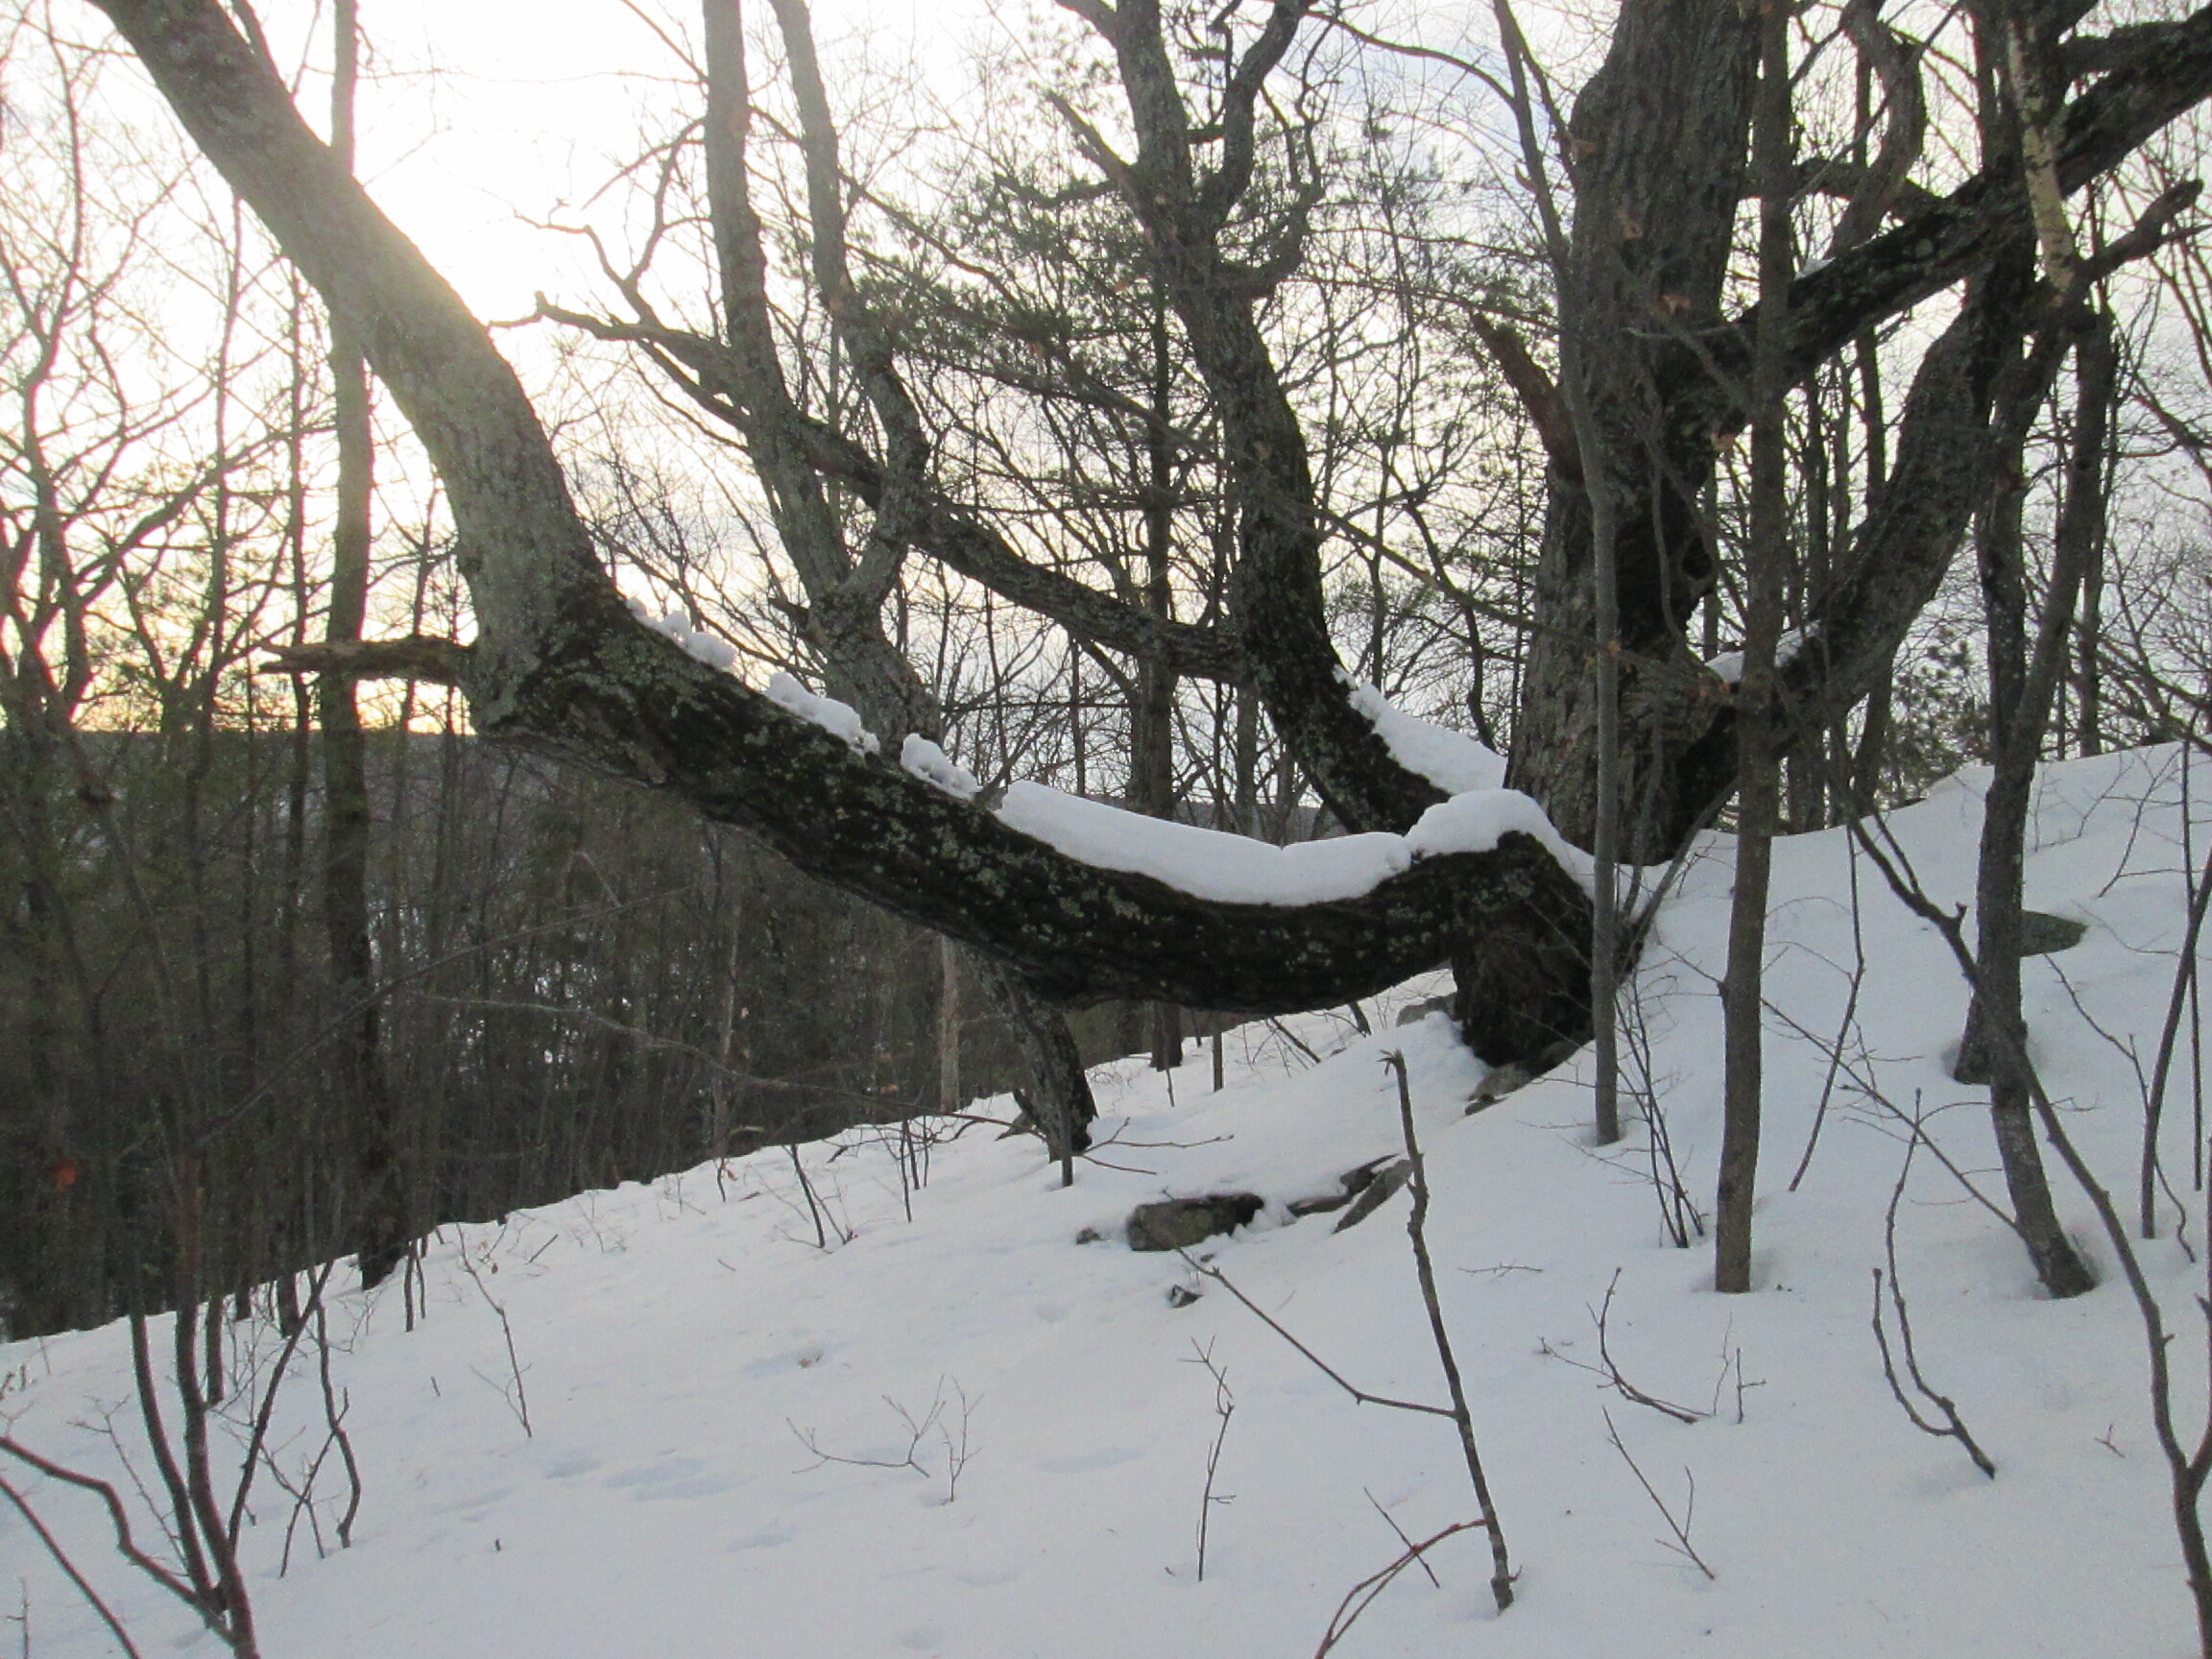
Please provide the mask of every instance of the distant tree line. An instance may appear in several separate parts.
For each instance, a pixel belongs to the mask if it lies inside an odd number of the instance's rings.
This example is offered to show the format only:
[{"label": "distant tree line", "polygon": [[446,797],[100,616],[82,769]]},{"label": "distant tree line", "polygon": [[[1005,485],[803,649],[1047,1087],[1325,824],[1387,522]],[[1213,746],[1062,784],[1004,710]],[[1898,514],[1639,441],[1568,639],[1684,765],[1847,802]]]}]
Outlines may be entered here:
[{"label": "distant tree line", "polygon": [[[940,1101],[939,952],[936,938],[807,878],[752,841],[627,787],[462,735],[380,733],[366,745],[373,825],[369,882],[383,1078],[392,1102],[397,1189],[409,1235],[758,1147],[966,1103]],[[324,831],[320,783],[300,777],[293,734],[222,733],[203,748],[194,734],[93,733],[78,739],[103,798],[93,829],[76,779],[50,777],[47,800],[27,802],[18,744],[0,744],[0,791],[17,823],[30,805],[71,825],[46,876],[32,878],[17,840],[0,841],[0,883],[40,893],[45,949],[30,949],[20,909],[0,956],[0,1326],[13,1336],[112,1318],[140,1291],[162,1300],[180,1214],[199,1217],[199,1250],[214,1282],[243,1290],[345,1248],[364,1194],[342,1042],[354,1015],[323,950],[311,850]],[[1019,1076],[988,1013],[966,1010],[958,1074],[979,1094]]]}]

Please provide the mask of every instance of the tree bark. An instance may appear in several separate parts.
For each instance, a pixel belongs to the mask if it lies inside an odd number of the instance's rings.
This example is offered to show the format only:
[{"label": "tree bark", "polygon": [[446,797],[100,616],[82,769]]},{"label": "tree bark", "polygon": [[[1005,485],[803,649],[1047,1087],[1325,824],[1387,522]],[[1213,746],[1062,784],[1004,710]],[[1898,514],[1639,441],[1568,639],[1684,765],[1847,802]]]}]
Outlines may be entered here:
[{"label": "tree bark", "polygon": [[962,1079],[962,1020],[959,949],[949,939],[939,939],[938,1076],[938,1110],[946,1114],[964,1111],[967,1099]]},{"label": "tree bark", "polygon": [[[2116,372],[2108,323],[2089,327],[2080,341],[2080,397],[2072,447],[2070,488],[2062,512],[2046,604],[2031,649],[2020,515],[2027,485],[2018,463],[2019,447],[1986,506],[1978,549],[1988,625],[1992,776],[1985,803],[1977,878],[1978,981],[1960,1046],[1960,1076],[1990,1085],[1992,1124],[2019,1233],[2041,1283],[2055,1298],[2081,1294],[2096,1281],[2060,1225],[2036,1141],[2022,997],[2022,907],[2026,835],[2035,771],[2065,660],[2076,601],[2102,517],[2098,479]],[[2048,385],[2025,368],[2007,424],[2023,439]]]},{"label": "tree bark", "polygon": [[1599,711],[1583,642],[1599,638],[1598,570],[1590,495],[1603,491],[1614,504],[1611,542],[1621,719],[1625,732],[1617,799],[1623,822],[1623,856],[1637,862],[1667,855],[1706,809],[1705,800],[1684,799],[1676,757],[1714,723],[1719,686],[1688,651],[1687,628],[1717,569],[1697,503],[1715,465],[1713,436],[1681,418],[1698,372],[1682,361],[1681,340],[1722,331],[1721,291],[1743,181],[1758,48],[1756,17],[1732,0],[1626,0],[1605,61],[1578,97],[1570,126],[1575,212],[1560,301],[1575,325],[1563,340],[1561,372],[1591,415],[1597,453],[1581,455],[1580,477],[1552,476],[1537,580],[1537,610],[1548,625],[1531,639],[1524,705],[1530,727],[1517,743],[1507,782],[1543,800],[1565,835],[1583,847],[1594,844],[1599,803],[1594,767]]},{"label": "tree bark", "polygon": [[[342,672],[325,672],[318,686],[325,805],[324,904],[325,938],[345,1033],[337,1047],[339,1079],[356,1172],[358,1211],[350,1228],[363,1286],[375,1286],[403,1260],[411,1238],[397,1116],[382,1063],[368,887],[371,809],[366,776],[366,741],[356,702],[356,680]],[[335,396],[338,474],[325,647],[359,644],[366,617],[373,525],[373,452],[367,363],[344,320],[333,317],[330,361]],[[334,21],[335,68],[332,86],[332,156],[340,165],[351,171],[359,48],[357,0],[338,0]]]},{"label": "tree bark", "polygon": [[1763,1103],[1764,967],[1772,841],[1778,826],[1779,777],[1769,714],[1790,551],[1785,349],[1789,323],[1789,280],[1794,254],[1787,181],[1791,172],[1788,8],[1770,2],[1761,16],[1759,83],[1754,142],[1761,199],[1759,258],[1761,288],[1754,364],[1749,543],[1746,553],[1743,665],[1739,688],[1737,854],[1724,987],[1724,1100],[1715,1226],[1717,1290],[1741,1294],[1752,1288],[1752,1224]]}]

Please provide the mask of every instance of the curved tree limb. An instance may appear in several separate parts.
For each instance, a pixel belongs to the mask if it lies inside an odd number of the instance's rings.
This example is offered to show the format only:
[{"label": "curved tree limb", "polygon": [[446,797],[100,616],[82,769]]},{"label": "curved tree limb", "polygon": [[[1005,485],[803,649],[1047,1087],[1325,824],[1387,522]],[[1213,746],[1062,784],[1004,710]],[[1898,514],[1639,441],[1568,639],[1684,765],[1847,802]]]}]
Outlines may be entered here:
[{"label": "curved tree limb", "polygon": [[[913,547],[951,570],[1107,649],[1165,661],[1179,675],[1240,684],[1245,672],[1241,647],[1225,629],[1161,618],[1025,556],[973,509],[929,489],[910,525]],[[608,341],[646,346],[684,393],[714,420],[737,427],[765,414],[741,403],[725,347],[718,341],[649,321],[622,322],[541,301],[538,315]],[[794,407],[774,417],[785,422],[805,462],[824,477],[851,491],[870,509],[880,507],[885,484],[884,467],[859,441]]]},{"label": "curved tree limb", "polygon": [[[2017,161],[1984,170],[1935,204],[1791,282],[1791,373],[1800,380],[1859,333],[1956,283],[1985,264],[2017,221],[2021,181]],[[2067,105],[2058,118],[2053,163],[2060,189],[2073,194],[2114,167],[2152,136],[2212,93],[2212,6],[2161,32],[2157,52],[2128,60]],[[1716,352],[1719,367],[1733,378],[1743,348],[1732,339]]]},{"label": "curved tree limb", "polygon": [[469,687],[481,729],[496,729],[509,714],[516,686],[571,626],[578,608],[611,592],[540,422],[516,376],[459,297],[370,201],[333,153],[305,126],[274,70],[209,0],[117,0],[102,8],[132,45],[202,150],[254,210],[374,364],[447,484],[482,635],[470,661]]},{"label": "curved tree limb", "polygon": [[1125,0],[1091,20],[1117,55],[1138,144],[1136,160],[1122,159],[1065,101],[1057,105],[1091,161],[1118,188],[1155,253],[1156,265],[1219,416],[1238,516],[1238,558],[1230,601],[1253,685],[1286,742],[1336,816],[1353,829],[1406,829],[1444,795],[1431,781],[1402,765],[1353,704],[1327,624],[1321,575],[1321,526],[1306,438],[1254,314],[1252,291],[1220,247],[1220,232],[1251,181],[1254,105],[1262,81],[1282,60],[1311,0],[1277,0],[1223,89],[1223,159],[1202,179],[1194,163],[1190,124],[1166,50],[1158,0]]},{"label": "curved tree limb", "polygon": [[1837,226],[1828,248],[1831,259],[1867,238],[1887,218],[1908,185],[1908,172],[1920,156],[1926,135],[1927,114],[1925,95],[1915,57],[1899,34],[1883,22],[1879,14],[1880,0],[1847,0],[1840,26],[1881,84],[1888,117],[1875,155]]},{"label": "curved tree limb", "polygon": [[[911,731],[936,737],[940,716],[933,698],[883,636],[879,613],[910,545],[916,496],[926,469],[926,446],[878,331],[859,310],[846,265],[845,224],[835,148],[815,75],[805,145],[817,287],[857,366],[892,449],[887,485],[857,557],[848,545],[840,517],[797,432],[798,406],[786,380],[773,333],[762,224],[752,202],[747,154],[753,113],[739,8],[722,3],[705,8],[708,113],[705,135],[709,204],[720,279],[724,335],[717,356],[733,397],[732,413],[762,483],[779,538],[799,573],[809,602],[805,625],[829,665],[831,694],[854,701],[895,744]],[[803,9],[777,8],[804,106],[814,54]],[[644,310],[634,285],[630,301]]]}]

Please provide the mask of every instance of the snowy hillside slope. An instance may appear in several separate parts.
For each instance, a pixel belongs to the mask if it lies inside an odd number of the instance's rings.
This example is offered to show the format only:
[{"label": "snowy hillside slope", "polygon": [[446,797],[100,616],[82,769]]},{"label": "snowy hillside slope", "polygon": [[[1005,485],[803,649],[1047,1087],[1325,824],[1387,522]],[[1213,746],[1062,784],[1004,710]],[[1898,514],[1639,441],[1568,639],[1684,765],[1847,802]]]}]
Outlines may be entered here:
[{"label": "snowy hillside slope", "polygon": [[[1911,1114],[1983,1190],[2001,1195],[1981,1092],[1947,1077],[1966,998],[1945,949],[1835,831],[1777,845],[1757,1294],[1713,1294],[1709,1244],[1670,1244],[1643,1125],[1614,1149],[1589,1144],[1585,1057],[1470,1116],[1481,1071],[1437,1018],[1362,1037],[1331,1014],[1286,1022],[1318,1063],[1264,1026],[1231,1034],[1229,1087],[1214,1094],[1202,1058],[1168,1078],[1128,1060],[1097,1074],[1106,1143],[1064,1191],[1034,1142],[975,1128],[929,1150],[926,1186],[903,1195],[893,1142],[875,1131],[804,1152],[842,1240],[824,1250],[781,1149],[442,1235],[426,1260],[427,1314],[408,1333],[397,1291],[338,1300],[334,1363],[367,1487],[352,1548],[319,1558],[303,1519],[277,1575],[291,1502],[262,1485],[246,1555],[270,1659],[630,1657],[1310,1655],[1344,1592],[1401,1550],[1382,1513],[1421,1538],[1475,1512],[1449,1423],[1355,1403],[1216,1285],[1120,1241],[1131,1206],[1165,1195],[1250,1190],[1270,1201],[1258,1222],[1207,1247],[1242,1290],[1364,1389],[1430,1401],[1445,1397],[1407,1248],[1404,1193],[1350,1232],[1285,1209],[1400,1144],[1386,1050],[1405,1051],[1433,1190],[1430,1240],[1519,1581],[1516,1606],[1493,1612],[1480,1533],[1455,1538],[1387,1590],[1335,1651],[1342,1655],[1631,1656],[2178,1657],[2196,1642],[2145,1401],[2143,1333],[2086,1202],[2056,1170],[2062,1213],[2107,1282],[2076,1303],[2045,1302],[2004,1227],[1923,1151],[1896,1222],[1922,1364],[2000,1466],[1984,1480],[1955,1443],[1917,1433],[1889,1396],[1869,1322],[1872,1280]],[[2164,749],[2054,767],[2040,792],[2028,902],[2089,925],[2080,947],[2028,964],[2036,1053],[2078,1138],[2126,1206],[2143,1117],[2135,1070],[2074,1005],[2150,1064],[2184,919],[2184,858],[2212,833],[2212,769]],[[1687,869],[1639,974],[1636,998],[1672,1148],[1699,1206],[1708,1205],[1718,1141],[1728,842],[1716,837]],[[87,1469],[116,1469],[98,1413],[131,1396],[128,1343],[114,1328],[0,1350],[16,1438]],[[17,1515],[0,1506],[0,1612],[26,1617],[34,1659],[84,1659],[118,1649]],[[150,1654],[218,1647],[118,1561],[90,1501],[34,1479],[23,1488]],[[1969,778],[1890,820],[1934,895],[1968,899],[1980,799]],[[2177,1328],[2182,1401],[2204,1399],[2195,1268],[2170,1237],[2145,1254]],[[1637,1387],[1705,1415],[1679,1423],[1602,1387],[1593,1316],[1615,1280],[1608,1347]],[[2165,1154],[2201,1246],[2201,1199],[2190,1194],[2191,1070],[2184,1042]],[[1200,1583],[1193,1538],[1217,1419],[1207,1353],[1233,1391]],[[295,1468],[319,1443],[312,1378],[288,1393],[280,1456]],[[1609,1437],[1606,1417],[1678,1520],[1694,1475],[1693,1566]],[[1860,952],[1867,963],[1840,1075],[1818,1043],[1839,1033]],[[1826,1095],[1826,1122],[1801,1184],[1787,1190]],[[2183,789],[2201,819],[2184,847]]]}]

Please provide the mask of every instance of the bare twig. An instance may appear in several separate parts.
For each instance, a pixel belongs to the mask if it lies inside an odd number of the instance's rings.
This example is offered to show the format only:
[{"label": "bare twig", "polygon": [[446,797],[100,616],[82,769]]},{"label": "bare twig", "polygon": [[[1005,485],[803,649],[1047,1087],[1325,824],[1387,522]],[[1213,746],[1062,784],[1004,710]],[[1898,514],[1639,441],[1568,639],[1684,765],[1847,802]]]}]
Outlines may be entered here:
[{"label": "bare twig", "polygon": [[1854,957],[1845,1006],[1839,1018],[1836,1039],[1827,1053],[1827,1065],[1814,1123],[1797,1166],[1786,1190],[1795,1191],[1809,1169],[1827,1117],[1849,1033],[1854,1029],[1867,967],[1859,876],[1859,850],[1856,842],[1846,838]]},{"label": "bare twig", "polygon": [[1296,1048],[1312,1064],[1319,1065],[1322,1057],[1294,1033],[1279,1019],[1270,1018],[1265,1022],[1266,1026]]},{"label": "bare twig", "polygon": [[1314,1659],[1325,1659],[1371,1604],[1407,1567],[1422,1559],[1430,1550],[1456,1533],[1487,1526],[1487,1518],[1453,1524],[1420,1543],[1409,1545],[1404,1552],[1380,1571],[1353,1586],[1341,1600],[1314,1655]]},{"label": "bare twig", "polygon": [[[799,1474],[830,1464],[884,1469],[910,1469],[926,1478],[935,1478],[920,1456],[922,1446],[934,1433],[945,1454],[948,1505],[956,1501],[958,1483],[967,1462],[975,1455],[970,1439],[970,1419],[974,1405],[956,1379],[940,1378],[928,1407],[920,1416],[888,1394],[881,1397],[908,1433],[908,1443],[902,1456],[878,1458],[833,1454],[820,1446],[817,1431],[786,1421],[795,1437],[816,1461]],[[950,1405],[945,1396],[949,1384],[958,1404],[957,1424],[947,1421]]]},{"label": "bare twig", "polygon": [[510,1367],[513,1389],[512,1394],[504,1387],[493,1383],[517,1416],[527,1439],[535,1437],[523,1380],[523,1369],[519,1363],[509,1317],[503,1306],[492,1296],[475,1265],[464,1238],[458,1252],[460,1262],[499,1321]]},{"label": "bare twig", "polygon": [[1746,1380],[1743,1371],[1742,1347],[1730,1345],[1733,1324],[1732,1318],[1722,1336],[1719,1358],[1720,1365],[1715,1383],[1709,1416],[1719,1416],[1722,1392],[1726,1388],[1731,1369],[1734,1373],[1735,1421],[1740,1426],[1745,1421],[1744,1397],[1749,1389],[1766,1385],[1765,1380]]},{"label": "bare twig", "polygon": [[[787,1149],[815,1230],[817,1247],[825,1250],[829,1248],[825,1208],[817,1197],[796,1143],[790,1143]],[[852,1235],[832,1219],[827,1223],[837,1231],[840,1243],[850,1243]]]},{"label": "bare twig", "polygon": [[930,1430],[935,1429],[943,1406],[934,1400],[929,1410],[919,1419],[898,1400],[885,1394],[884,1403],[899,1418],[910,1436],[904,1453],[901,1456],[878,1458],[836,1454],[824,1450],[818,1441],[818,1431],[810,1427],[803,1430],[787,1420],[787,1427],[817,1463],[796,1473],[805,1473],[828,1464],[894,1470],[908,1469],[928,1478],[930,1471],[920,1461],[918,1454]]},{"label": "bare twig", "polygon": [[2187,920],[2146,1100],[2143,1149],[2139,1175],[2138,1226],[2142,1238],[2156,1237],[2154,1185],[2159,1164],[2157,1153],[2160,1124],[2176,1038],[2189,998],[2196,990],[2198,948],[2212,897],[2212,852],[2208,852],[2201,874],[2192,868],[2187,877],[2188,890]]},{"label": "bare twig", "polygon": [[1888,1291],[1908,1374],[1915,1391],[1943,1414],[1940,1425],[1924,1416],[1902,1386],[1886,1330],[1883,1295],[1885,1277],[1883,1268],[1872,1269],[1874,1294],[1872,1323],[1887,1383],[1911,1422],[1928,1435],[1958,1439],[1979,1471],[1993,1480],[1998,1468],[1973,1437],[1952,1399],[1932,1388],[1919,1368],[1907,1305],[1898,1272],[1895,1237],[1898,1209],[1907,1187],[1913,1156],[1919,1142],[1910,1142],[1885,1216],[1885,1242]]},{"label": "bare twig", "polygon": [[1192,1141],[1141,1141],[1126,1139],[1128,1123],[1125,1118],[1111,1134],[1094,1141],[1089,1148],[1076,1156],[1087,1164],[1119,1172],[1148,1176],[1157,1175],[1159,1171],[1139,1166],[1121,1165],[1097,1155],[1109,1147],[1145,1150],[1167,1149],[1190,1149],[1205,1145],[1225,1142],[1235,1138],[1228,1134],[1214,1135]]},{"label": "bare twig", "polygon": [[[1407,1184],[1414,1194],[1408,1227],[1422,1296],[1453,1404],[1444,1407],[1377,1395],[1358,1387],[1251,1299],[1217,1267],[1184,1251],[1177,1252],[1193,1272],[1216,1283],[1357,1402],[1446,1418],[1455,1425],[1481,1519],[1454,1527],[1437,1538],[1479,1525],[1489,1533],[1493,1565],[1491,1591],[1501,1613],[1511,1605],[1513,1575],[1474,1435],[1471,1413],[1444,1318],[1425,1233],[1428,1200],[1422,1156],[1411,1112],[1409,1085],[1403,1054],[1394,1052],[1383,1057],[1397,1078],[1402,1129],[1411,1171]],[[1352,1619],[1401,1570],[1437,1540],[1433,1538],[1357,1588],[1339,1610],[1340,1620],[1350,1607]],[[1321,1650],[1325,1653],[1342,1632],[1334,1622]],[[1364,1591],[1367,1599],[1352,1605]]]},{"label": "bare twig", "polygon": [[[262,1462],[279,1386],[308,1324],[305,1316],[285,1329],[284,1338],[274,1363],[270,1382],[254,1412],[243,1456],[242,1475],[232,1498],[226,1525],[227,1537],[231,1550],[236,1548],[251,1490],[252,1470]],[[324,1294],[336,1264],[328,1262],[311,1275],[307,1309],[319,1316],[322,1310]]]},{"label": "bare twig", "polygon": [[1674,1247],[1685,1250],[1705,1234],[1704,1218],[1683,1180],[1672,1147],[1670,1126],[1659,1098],[1660,1083],[1653,1073],[1649,1037],[1644,1017],[1640,978],[1630,977],[1617,1009],[1617,1024],[1641,1083],[1630,1091],[1639,1103],[1646,1125],[1648,1178],[1658,1198],[1663,1223]]},{"label": "bare twig", "polygon": [[[2148,1102],[2152,1088],[2133,1036],[2119,1034],[2096,1017],[2061,963],[2054,959],[2048,965],[2068,997],[2073,1010],[2086,1027],[2132,1070],[2139,1094]],[[2149,1162],[2158,1185],[2175,1208],[2176,1222],[2173,1239],[2190,1263],[2198,1262],[2197,1250],[2188,1238],[2190,1213],[2166,1173],[2162,1161],[2153,1156]]]},{"label": "bare twig", "polygon": [[1686,1465],[1684,1471],[1689,1487],[1683,1517],[1678,1522],[1671,1509],[1656,1491],[1622,1440],[1608,1411],[1604,1414],[1610,1442],[1627,1464],[1638,1481],[1662,1515],[1674,1540],[1673,1544],[1662,1539],[1656,1541],[1685,1556],[1711,1581],[1717,1578],[1716,1573],[1701,1557],[1691,1543],[1690,1532],[1694,1521],[1695,1478]]},{"label": "bare twig", "polygon": [[314,1310],[321,1391],[329,1436],[339,1449],[349,1482],[349,1500],[336,1527],[341,1549],[350,1548],[352,1530],[363,1496],[363,1484],[357,1458],[343,1421],[349,1407],[349,1394],[340,1396],[334,1391],[329,1363],[330,1347],[325,1308],[319,1302]]},{"label": "bare twig", "polygon": [[295,1483],[273,1454],[266,1458],[272,1482],[294,1502],[287,1521],[279,1558],[278,1578],[286,1577],[298,1523],[303,1514],[308,1521],[319,1559],[326,1557],[319,1516],[313,1507],[313,1490],[329,1449],[327,1440]]},{"label": "bare twig", "polygon": [[[2003,1021],[1992,1022],[1992,1036],[2006,1047],[2004,1058],[2023,1083],[2044,1134],[2091,1205],[2134,1303],[2146,1346],[2152,1428],[2168,1468],[2172,1516],[2199,1624],[2200,1652],[2212,1656],[2212,1559],[2199,1505],[2212,1472],[2212,1407],[2207,1407],[2194,1445],[2185,1442],[2175,1398],[2170,1348],[2174,1336],[2129,1230],[2116,1204],[2071,1137],[2018,1033]],[[1888,855],[1861,820],[1851,827],[1902,903],[1938,929],[1968,985],[1980,992],[1980,965],[1964,939],[1960,919],[1933,902],[1887,825],[1877,817]],[[2212,1293],[2200,1293],[2199,1308],[2212,1327]]]},{"label": "bare twig", "polygon": [[958,1402],[959,1411],[956,1430],[940,1422],[940,1437],[946,1453],[948,1484],[946,1502],[949,1505],[956,1501],[958,1483],[966,1464],[974,1455],[970,1437],[970,1423],[973,1405],[957,1379],[951,1379],[951,1385]]},{"label": "bare twig", "polygon": [[1214,1486],[1228,1429],[1236,1408],[1235,1398],[1226,1381],[1225,1369],[1213,1359],[1211,1343],[1201,1349],[1193,1339],[1194,1358],[1184,1362],[1203,1365],[1214,1384],[1214,1407],[1218,1423],[1206,1461],[1206,1473],[1196,1528],[1196,1579],[1202,1583],[1204,1578],[1212,1508],[1234,1502],[1234,1494],[1215,1495]]},{"label": "bare twig", "polygon": [[9,1437],[0,1437],[0,1451],[51,1479],[89,1492],[101,1499],[115,1533],[117,1552],[171,1594],[199,1609],[196,1587],[137,1547],[123,1501],[110,1483],[49,1460]]},{"label": "bare twig", "polygon": [[1500,1613],[1509,1608],[1513,1599],[1512,1574],[1502,1528],[1478,1449],[1464,1387],[1442,1311],[1425,1230],[1429,1199],[1425,1164],[1415,1129],[1407,1065],[1402,1051],[1384,1055],[1384,1065],[1396,1074],[1403,1138],[1413,1173],[1408,1184],[1413,1194],[1407,1226],[1422,1295],[1452,1402],[1451,1414],[1458,1433],[1473,1490],[1490,1540],[1493,1567],[1490,1588]]},{"label": "bare twig", "polygon": [[1540,1354],[1596,1375],[1624,1399],[1655,1410],[1687,1426],[1712,1414],[1671,1403],[1647,1393],[1627,1381],[1609,1353],[1609,1315],[1623,1269],[1616,1267],[1600,1308],[1589,1310],[1597,1328],[1601,1364],[1596,1365],[1575,1358],[1545,1342],[1540,1345]]},{"label": "bare twig", "polygon": [[1222,1286],[1228,1292],[1357,1402],[1448,1418],[1454,1415],[1450,1407],[1372,1394],[1358,1387],[1329,1364],[1237,1286],[1218,1267],[1195,1258],[1187,1250],[1178,1252],[1188,1266],[1194,1272]]},{"label": "bare twig", "polygon": [[[1408,1550],[1414,1549],[1414,1542],[1369,1489],[1362,1488],[1363,1494],[1404,1546]],[[1433,1587],[1441,1590],[1441,1581],[1424,1556],[1418,1563]]]},{"label": "bare twig", "polygon": [[[37,1536],[57,1564],[101,1619],[129,1659],[140,1659],[140,1654],[116,1616],[85,1577],[27,1501],[6,1478],[0,1478],[0,1494],[10,1501]],[[28,1618],[25,1614],[25,1652],[29,1651]]]}]

